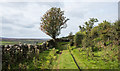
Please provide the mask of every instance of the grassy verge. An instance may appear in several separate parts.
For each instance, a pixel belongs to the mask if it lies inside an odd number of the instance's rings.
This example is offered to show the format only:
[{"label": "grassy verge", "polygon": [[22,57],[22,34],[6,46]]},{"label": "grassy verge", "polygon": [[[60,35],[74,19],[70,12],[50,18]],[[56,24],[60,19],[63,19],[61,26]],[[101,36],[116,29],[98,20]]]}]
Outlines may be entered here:
[{"label": "grassy verge", "polygon": [[[115,56],[115,51],[118,49],[112,50],[110,50],[110,46],[108,49],[101,50],[102,51],[92,52],[93,55],[94,53],[93,57],[89,56],[87,56],[87,51],[82,49],[83,48],[75,48],[73,45],[72,49],[73,47],[72,53],[74,56],[77,62],[81,69],[117,69],[118,67],[118,63],[117,56]],[[105,51],[107,50],[107,52]]]},{"label": "grassy verge", "polygon": [[54,53],[58,50],[52,49],[45,51],[41,53],[40,53],[38,58],[34,57],[32,62],[28,63],[28,68],[31,69],[37,69],[35,68],[44,69],[52,69],[53,65],[52,63],[57,59],[56,53]]}]

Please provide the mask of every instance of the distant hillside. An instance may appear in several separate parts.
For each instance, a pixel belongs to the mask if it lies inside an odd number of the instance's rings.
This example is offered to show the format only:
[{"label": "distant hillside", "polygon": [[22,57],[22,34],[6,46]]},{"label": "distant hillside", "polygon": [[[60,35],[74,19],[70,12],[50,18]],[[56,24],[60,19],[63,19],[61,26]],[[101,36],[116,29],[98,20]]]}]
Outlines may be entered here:
[{"label": "distant hillside", "polygon": [[40,39],[36,38],[12,38],[0,37],[0,39],[5,40],[50,40],[48,38],[44,38]]},{"label": "distant hillside", "polygon": [[41,38],[43,39],[30,38],[10,38],[0,37],[0,41],[5,42],[13,42],[18,44],[19,42],[24,43],[34,44],[34,43],[38,42],[39,43],[44,42],[48,40],[50,40],[45,38],[46,39]]}]

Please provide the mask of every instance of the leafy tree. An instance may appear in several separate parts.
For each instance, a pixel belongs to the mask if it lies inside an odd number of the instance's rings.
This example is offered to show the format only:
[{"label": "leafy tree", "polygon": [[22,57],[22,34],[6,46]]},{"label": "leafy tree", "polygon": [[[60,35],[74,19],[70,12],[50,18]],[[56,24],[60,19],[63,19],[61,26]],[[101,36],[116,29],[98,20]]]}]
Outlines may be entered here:
[{"label": "leafy tree", "polygon": [[82,28],[82,26],[79,26],[81,32],[84,32],[85,30],[84,24]]},{"label": "leafy tree", "polygon": [[120,19],[118,22],[117,20],[114,24],[114,33],[115,31],[114,35],[116,35],[114,37],[117,42],[117,45],[120,45],[119,41],[120,43]]},{"label": "leafy tree", "polygon": [[[120,19],[118,22],[117,20],[114,24],[116,34],[115,35],[115,40],[117,41],[118,49],[119,53],[118,51],[118,60],[120,64]],[[120,68],[120,65],[119,66]]]},{"label": "leafy tree", "polygon": [[[95,22],[97,22],[99,21],[95,18],[89,18],[91,19],[87,22],[85,22],[85,30],[86,34],[85,38],[87,42],[85,43],[88,45],[84,45],[88,47],[89,45],[89,47],[92,46],[93,42],[91,42],[93,37],[92,35],[91,37],[91,31]],[[84,41],[85,41],[85,40],[84,39]]]},{"label": "leafy tree", "polygon": [[93,50],[94,44],[92,43],[95,43],[91,40],[93,40],[93,36],[91,36],[91,31],[94,26],[93,26],[95,22],[97,22],[99,21],[95,18],[90,18],[90,20],[86,22],[85,23],[84,27],[85,25],[85,29],[86,35],[82,41],[82,46],[88,49],[87,52],[87,56],[89,56],[90,54],[89,53],[91,52],[91,55],[94,55],[92,53],[91,50],[92,52]]},{"label": "leafy tree", "polygon": [[87,32],[91,31],[91,29],[95,26],[93,26],[95,22],[97,22],[99,21],[95,18],[89,18],[91,19],[87,22],[85,22],[85,27]]},{"label": "leafy tree", "polygon": [[85,34],[82,32],[80,31],[76,33],[74,37],[74,42],[76,47],[80,45],[81,43],[82,45],[82,39],[83,39]]},{"label": "leafy tree", "polygon": [[95,27],[91,30],[91,34],[90,35],[92,38],[93,39],[98,37],[99,35],[99,27],[97,26]]},{"label": "leafy tree", "polygon": [[56,38],[56,35],[57,37],[60,33],[60,31],[62,28],[66,28],[67,26],[66,22],[70,19],[67,18],[67,20],[65,16],[64,18],[64,11],[60,11],[62,10],[59,8],[53,7],[47,11],[43,16],[41,19],[42,22],[40,23],[41,27],[40,25],[41,30],[54,39]]},{"label": "leafy tree", "polygon": [[74,39],[73,38],[74,36],[72,32],[70,32],[68,36],[68,38],[70,41],[70,46],[73,46],[74,44]]},{"label": "leafy tree", "polygon": [[110,22],[109,22],[105,20],[104,22],[103,20],[103,22],[99,24],[99,28],[101,40],[102,38],[104,42],[105,42],[110,39],[112,29],[110,28],[112,27]]},{"label": "leafy tree", "polygon": [[91,19],[87,22],[84,23],[86,24],[82,26],[84,27],[80,26],[79,27],[81,31],[86,31],[84,30],[88,31],[86,32],[91,31],[91,29],[92,29],[95,22],[97,22],[99,21],[95,18],[89,18]]}]

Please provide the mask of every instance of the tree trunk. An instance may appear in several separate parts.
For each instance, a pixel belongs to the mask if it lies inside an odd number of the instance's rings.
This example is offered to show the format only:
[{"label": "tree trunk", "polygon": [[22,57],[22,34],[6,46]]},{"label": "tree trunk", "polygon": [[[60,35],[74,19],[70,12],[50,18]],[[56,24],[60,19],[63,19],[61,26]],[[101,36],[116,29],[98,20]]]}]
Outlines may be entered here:
[{"label": "tree trunk", "polygon": [[56,38],[56,36],[54,35],[52,37],[54,41]]}]

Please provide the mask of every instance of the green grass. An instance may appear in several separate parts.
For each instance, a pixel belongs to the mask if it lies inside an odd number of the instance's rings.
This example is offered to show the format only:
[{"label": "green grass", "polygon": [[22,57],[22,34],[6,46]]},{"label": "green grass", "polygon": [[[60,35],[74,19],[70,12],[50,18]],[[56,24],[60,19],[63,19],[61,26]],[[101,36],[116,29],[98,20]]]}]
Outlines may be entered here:
[{"label": "green grass", "polygon": [[11,42],[5,41],[1,41],[1,44],[4,45],[16,44],[16,42]]},{"label": "green grass", "polygon": [[[78,49],[73,49],[72,52],[72,53],[74,56],[77,62],[81,69],[117,69],[118,67],[118,63],[117,56],[113,55],[115,54],[114,51],[109,50],[111,49],[105,49],[109,52],[107,52],[104,50],[95,52],[91,52],[95,55],[93,57],[91,56],[87,57],[87,51],[85,50],[80,50],[80,48],[76,48]],[[108,53],[107,55],[105,54]],[[75,47],[71,47],[73,48]]]},{"label": "green grass", "polygon": [[57,46],[56,44],[57,47],[55,47],[56,49],[61,50],[67,50],[67,44],[70,42],[57,42]]},{"label": "green grass", "polygon": [[[56,47],[48,50],[41,52],[43,53],[35,54],[36,55],[32,54],[30,55],[33,56],[34,56],[32,60],[29,60],[27,59],[21,62],[22,65],[28,67],[26,68],[32,70],[37,68],[42,69],[78,69],[68,49],[69,43],[70,42],[58,42]],[[75,58],[75,59],[77,62],[77,63],[81,69],[117,69],[118,67],[118,62],[117,57],[118,49],[116,45],[111,46],[113,47],[108,46],[104,49],[101,49],[101,51],[96,51],[91,53],[94,54],[92,58],[91,54],[90,52],[90,56],[87,56],[87,50],[79,47],[74,47],[76,46],[69,47],[72,53]],[[14,68],[17,69],[19,68],[20,63],[17,63],[17,66],[13,65]],[[61,54],[57,54],[56,51],[60,51],[63,53]],[[41,44],[40,42],[39,44]]]},{"label": "green grass", "polygon": [[30,69],[40,68],[41,69],[52,69],[52,63],[56,58],[55,53],[57,50],[50,49],[50,50],[45,51],[39,54],[39,58],[37,60],[34,56],[33,60],[34,61],[28,64],[30,65],[28,65]]},{"label": "green grass", "polygon": [[42,43],[38,43],[37,45],[42,45]]},{"label": "green grass", "polygon": [[[25,63],[22,65],[27,65],[27,68],[30,69],[34,69],[38,68],[43,69],[78,69],[71,55],[70,54],[69,50],[64,50],[60,51],[62,52],[62,54],[58,54],[55,52],[59,50],[60,49],[56,49],[52,48],[54,49],[50,49],[39,54],[39,58],[38,59],[34,57],[32,61],[23,62]],[[63,48],[68,48],[66,46],[68,43],[59,42],[59,46],[60,44],[59,48],[61,46]]]},{"label": "green grass", "polygon": [[62,52],[61,56],[60,54],[58,58],[60,58],[55,62],[57,62],[55,66],[54,65],[54,69],[58,69],[56,68],[61,69],[78,69],[71,55],[70,54],[69,50],[66,50],[62,51]]}]

